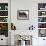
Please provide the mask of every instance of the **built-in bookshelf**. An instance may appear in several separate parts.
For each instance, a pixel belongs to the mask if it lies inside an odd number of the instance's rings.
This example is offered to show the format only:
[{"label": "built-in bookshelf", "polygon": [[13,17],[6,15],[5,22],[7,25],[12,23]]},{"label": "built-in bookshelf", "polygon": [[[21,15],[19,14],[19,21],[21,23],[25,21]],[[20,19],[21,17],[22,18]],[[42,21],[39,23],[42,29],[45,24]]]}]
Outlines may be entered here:
[{"label": "built-in bookshelf", "polygon": [[46,37],[46,3],[38,3],[38,26],[39,36],[42,37]]},{"label": "built-in bookshelf", "polygon": [[0,35],[6,35],[4,36],[8,37],[8,3],[0,3]]}]

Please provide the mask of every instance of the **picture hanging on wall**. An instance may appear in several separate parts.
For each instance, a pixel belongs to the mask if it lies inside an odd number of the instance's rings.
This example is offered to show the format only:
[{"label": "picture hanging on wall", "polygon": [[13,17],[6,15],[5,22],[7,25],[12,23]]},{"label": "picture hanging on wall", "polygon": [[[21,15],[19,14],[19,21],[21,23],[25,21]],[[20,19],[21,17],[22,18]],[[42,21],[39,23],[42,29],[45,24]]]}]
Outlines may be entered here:
[{"label": "picture hanging on wall", "polygon": [[29,10],[17,10],[17,20],[29,20]]}]

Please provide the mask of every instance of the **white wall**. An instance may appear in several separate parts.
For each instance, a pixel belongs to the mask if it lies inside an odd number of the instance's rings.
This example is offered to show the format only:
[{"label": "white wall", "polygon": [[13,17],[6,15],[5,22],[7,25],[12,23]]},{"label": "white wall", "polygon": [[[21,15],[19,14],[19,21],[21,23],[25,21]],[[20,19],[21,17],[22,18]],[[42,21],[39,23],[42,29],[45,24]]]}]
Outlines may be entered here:
[{"label": "white wall", "polygon": [[[46,0],[11,0],[11,22],[15,24],[13,25],[15,25],[17,30],[15,31],[20,30],[24,30],[23,31],[28,29],[30,25],[31,27],[32,23],[35,27],[35,31],[37,33],[33,36],[38,36],[38,29],[37,31],[38,23],[38,17],[37,19],[38,15],[38,3],[46,3]],[[29,20],[17,20],[17,10],[29,10]],[[36,38],[38,37],[32,39],[33,43],[33,46],[41,46],[39,45],[38,44],[38,43],[42,43],[43,45],[43,41],[41,39],[43,38]],[[19,32],[20,31],[18,31],[18,32]],[[33,32],[33,34],[34,34],[34,33]],[[36,39],[37,39],[37,40],[36,41]],[[40,42],[40,40],[41,40],[41,41]]]},{"label": "white wall", "polygon": [[[38,17],[37,19],[38,13],[38,3],[43,2],[41,3],[45,3],[46,1],[46,0],[11,0],[11,22],[15,24],[13,25],[15,25],[17,30],[25,30],[29,29],[29,26],[34,25],[35,27],[36,30],[38,26],[37,22],[38,24]],[[29,10],[29,20],[17,20],[17,10]]]},{"label": "white wall", "polygon": [[[37,23],[36,25],[37,21],[37,2],[30,0],[12,0],[11,3],[11,17],[12,15],[11,19],[12,21],[10,22],[13,22],[16,26],[17,30],[27,30],[29,27],[30,26],[33,24],[33,26],[34,24],[36,28]],[[29,10],[29,20],[17,20],[17,10]],[[32,4],[32,2],[33,2],[33,3]]]}]

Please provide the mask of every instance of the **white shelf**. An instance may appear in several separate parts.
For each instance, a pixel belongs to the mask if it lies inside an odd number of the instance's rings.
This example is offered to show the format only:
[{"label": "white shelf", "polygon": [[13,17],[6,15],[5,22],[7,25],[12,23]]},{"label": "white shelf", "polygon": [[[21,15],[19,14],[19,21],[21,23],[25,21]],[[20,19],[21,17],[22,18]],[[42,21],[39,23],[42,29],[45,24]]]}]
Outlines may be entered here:
[{"label": "white shelf", "polygon": [[0,22],[1,23],[9,23],[7,22]]},{"label": "white shelf", "polygon": [[46,15],[42,16],[37,16],[40,17],[46,17]]},{"label": "white shelf", "polygon": [[9,11],[7,10],[0,10],[1,11]]},{"label": "white shelf", "polygon": [[40,11],[46,11],[46,10],[37,10]]},{"label": "white shelf", "polygon": [[37,28],[40,29],[46,29],[46,28]]},{"label": "white shelf", "polygon": [[46,23],[46,22],[37,22],[40,23]]},{"label": "white shelf", "polygon": [[7,16],[0,16],[1,17],[9,17]]}]

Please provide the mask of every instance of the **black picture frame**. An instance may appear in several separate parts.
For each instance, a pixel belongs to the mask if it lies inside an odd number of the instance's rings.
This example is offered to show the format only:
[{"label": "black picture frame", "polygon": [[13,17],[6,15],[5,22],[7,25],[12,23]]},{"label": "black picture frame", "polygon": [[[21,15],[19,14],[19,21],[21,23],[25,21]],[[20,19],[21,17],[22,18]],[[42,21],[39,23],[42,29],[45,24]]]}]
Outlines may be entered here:
[{"label": "black picture frame", "polygon": [[29,10],[17,10],[17,20],[29,20]]}]

